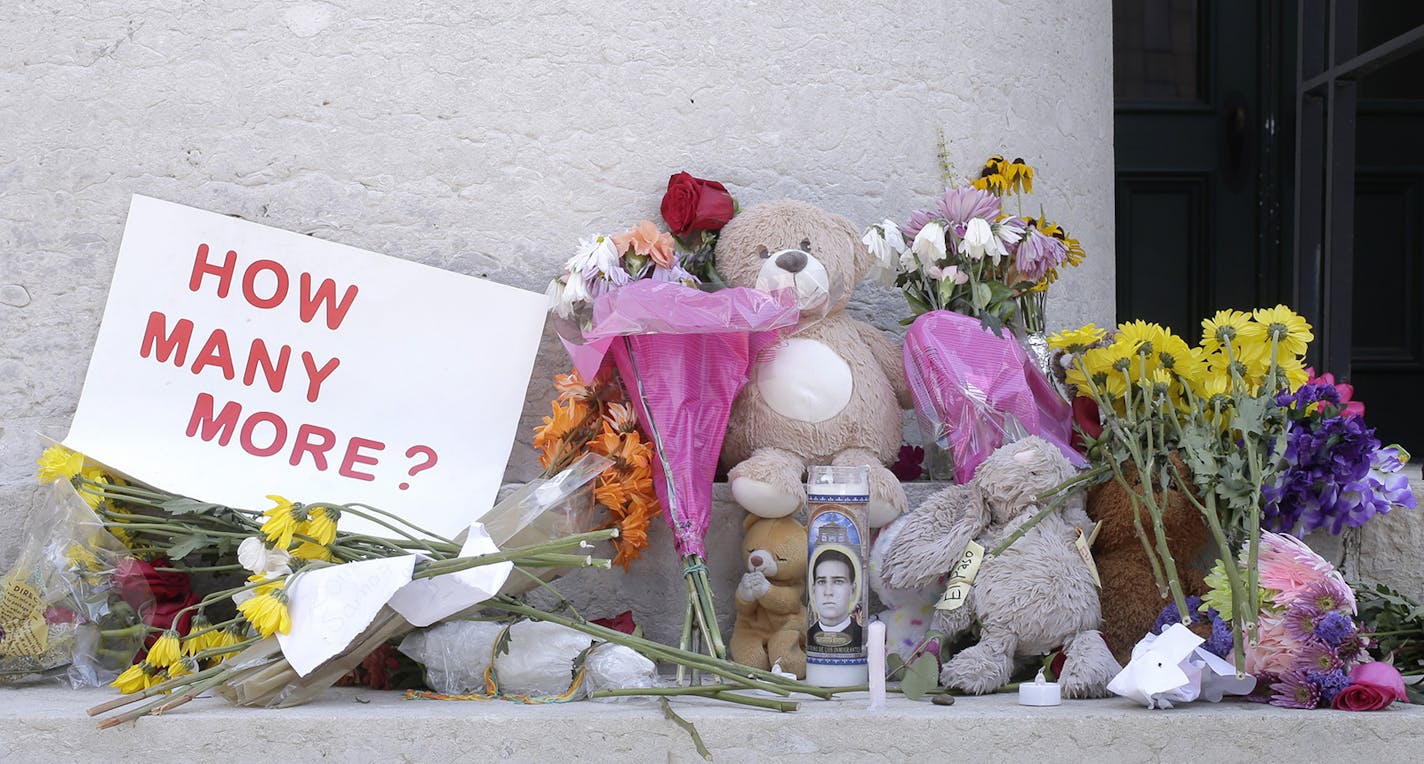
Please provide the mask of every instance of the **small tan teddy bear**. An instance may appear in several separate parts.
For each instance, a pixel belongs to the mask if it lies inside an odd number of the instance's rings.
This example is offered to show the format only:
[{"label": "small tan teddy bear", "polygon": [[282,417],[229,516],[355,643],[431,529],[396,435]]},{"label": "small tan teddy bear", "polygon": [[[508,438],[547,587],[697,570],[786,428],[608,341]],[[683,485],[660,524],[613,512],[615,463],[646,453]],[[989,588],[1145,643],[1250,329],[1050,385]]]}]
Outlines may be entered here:
[{"label": "small tan teddy bear", "polygon": [[804,636],[806,632],[805,584],[808,548],[806,529],[793,518],[763,518],[749,514],[744,521],[743,550],[747,569],[735,592],[737,616],[730,645],[731,656],[737,663],[766,670],[779,663],[781,670],[803,678],[805,671]]},{"label": "small tan teddy bear", "polygon": [[911,405],[899,347],[877,328],[851,317],[844,311],[854,288],[875,262],[852,223],[801,201],[782,200],[762,203],[738,214],[722,231],[717,246],[717,268],[728,285],[766,290],[793,289],[801,311],[801,323],[792,335],[764,354],[735,402],[722,450],[733,497],[747,511],[763,517],[781,517],[793,513],[805,503],[804,472],[808,465],[870,466],[870,500],[867,511],[871,527],[883,526],[905,510],[906,496],[898,480],[885,466],[895,459],[903,436],[901,409]]}]

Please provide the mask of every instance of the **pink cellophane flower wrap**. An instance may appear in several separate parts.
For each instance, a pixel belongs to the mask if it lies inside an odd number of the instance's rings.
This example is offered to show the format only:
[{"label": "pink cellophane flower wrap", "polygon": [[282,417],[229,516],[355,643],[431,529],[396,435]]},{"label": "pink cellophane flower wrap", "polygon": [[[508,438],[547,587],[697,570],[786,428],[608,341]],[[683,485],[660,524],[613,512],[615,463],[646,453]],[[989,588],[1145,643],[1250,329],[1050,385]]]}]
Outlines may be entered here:
[{"label": "pink cellophane flower wrap", "polygon": [[1012,415],[1028,434],[1036,435],[1056,445],[1077,467],[1087,463],[1071,446],[1071,410],[1011,335],[999,337],[981,327],[979,319],[951,311],[931,311],[918,317],[906,334],[903,350],[904,367],[922,433],[952,451],[956,482],[968,483],[978,465],[1005,441],[1005,415]]},{"label": "pink cellophane flower wrap", "polygon": [[[644,429],[659,454],[652,464],[655,488],[680,555],[705,555],[704,541],[710,517],[712,485],[732,403],[745,383],[759,352],[777,340],[777,330],[795,325],[799,318],[794,296],[788,292],[772,294],[739,287],[708,293],[673,283],[640,280],[596,298],[592,327],[584,332],[585,345],[564,342],[581,375],[591,379],[606,354],[611,352]],[[677,495],[671,497],[664,463],[671,472]]]}]

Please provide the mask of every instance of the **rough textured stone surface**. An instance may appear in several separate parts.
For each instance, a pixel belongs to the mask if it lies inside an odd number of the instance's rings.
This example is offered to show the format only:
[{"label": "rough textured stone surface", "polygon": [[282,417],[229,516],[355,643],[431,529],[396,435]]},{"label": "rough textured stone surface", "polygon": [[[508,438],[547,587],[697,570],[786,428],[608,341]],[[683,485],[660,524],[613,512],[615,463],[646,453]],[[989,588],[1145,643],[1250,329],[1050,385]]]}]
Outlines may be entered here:
[{"label": "rough textured stone surface", "polygon": [[[1091,257],[1056,289],[1050,309],[1055,325],[1110,321],[1113,314],[1113,243],[1110,8],[1106,0],[983,4],[952,0],[924,8],[885,2],[632,3],[625,0],[397,6],[372,0],[294,2],[220,0],[181,8],[148,0],[23,0],[0,4],[0,384],[0,564],[13,558],[13,539],[32,503],[36,431],[62,436],[75,408],[116,258],[129,195],[142,193],[541,292],[580,236],[654,218],[666,176],[681,169],[726,182],[744,206],[780,196],[807,200],[865,224],[927,205],[942,187],[935,154],[941,129],[955,170],[967,176],[993,151],[1027,158],[1040,169],[1038,200],[1082,240]],[[567,364],[555,342],[546,342],[530,389],[524,424],[536,422],[551,395],[547,377]],[[855,310],[890,330],[905,312],[893,294],[866,286]],[[509,478],[527,479],[533,469],[526,435],[510,460]]]},{"label": "rough textured stone surface", "polygon": [[[1121,698],[1070,701],[1050,708],[1019,707],[1013,694],[963,698],[948,708],[891,696],[886,711],[867,711],[864,693],[829,701],[805,700],[798,711],[784,714],[705,701],[672,701],[676,712],[694,725],[717,762],[944,762],[972,750],[974,760],[994,762],[1303,761],[1411,761],[1424,743],[1424,708],[1397,704],[1383,712],[1301,711],[1244,703],[1195,703],[1167,711],[1149,711]],[[39,688],[0,693],[0,759],[18,764],[61,760],[130,761],[142,750],[144,761],[246,762],[271,757],[342,761],[474,761],[701,762],[689,736],[648,700],[532,706],[500,702],[403,701],[398,693],[337,689],[306,706],[272,711],[234,708],[217,699],[199,699],[172,713],[100,731],[83,709],[114,697],[110,691]]]}]

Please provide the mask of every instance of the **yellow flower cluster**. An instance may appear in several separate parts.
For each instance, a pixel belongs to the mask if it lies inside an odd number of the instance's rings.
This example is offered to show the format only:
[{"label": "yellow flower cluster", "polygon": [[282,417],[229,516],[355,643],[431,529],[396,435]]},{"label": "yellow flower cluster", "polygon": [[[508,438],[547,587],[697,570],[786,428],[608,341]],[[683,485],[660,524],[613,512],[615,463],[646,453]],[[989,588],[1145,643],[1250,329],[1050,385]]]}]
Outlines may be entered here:
[{"label": "yellow flower cluster", "polygon": [[1021,157],[1007,162],[1003,156],[995,154],[987,160],[978,177],[971,181],[972,187],[1001,196],[1019,192],[1032,193],[1034,169],[1025,163]]},{"label": "yellow flower cluster", "polygon": [[[330,548],[335,539],[340,512],[333,508],[324,506],[308,508],[277,495],[267,495],[268,499],[274,502],[275,506],[263,512],[267,519],[260,528],[270,547],[290,552],[294,556],[303,559],[329,561],[333,559]],[[294,538],[300,542],[295,549],[291,548]]]},{"label": "yellow flower cluster", "polygon": [[1104,333],[1092,325],[1050,336],[1049,344],[1076,357],[1066,381],[1084,393],[1112,403],[1120,412],[1126,395],[1151,394],[1185,411],[1193,399],[1200,401],[1207,411],[1223,404],[1237,391],[1257,396],[1265,385],[1268,389],[1297,388],[1309,378],[1302,361],[1309,343],[1314,339],[1309,323],[1284,305],[1247,312],[1224,309],[1202,322],[1203,334],[1199,345],[1194,347],[1159,324],[1137,321],[1120,324],[1111,344],[1100,346]]}]

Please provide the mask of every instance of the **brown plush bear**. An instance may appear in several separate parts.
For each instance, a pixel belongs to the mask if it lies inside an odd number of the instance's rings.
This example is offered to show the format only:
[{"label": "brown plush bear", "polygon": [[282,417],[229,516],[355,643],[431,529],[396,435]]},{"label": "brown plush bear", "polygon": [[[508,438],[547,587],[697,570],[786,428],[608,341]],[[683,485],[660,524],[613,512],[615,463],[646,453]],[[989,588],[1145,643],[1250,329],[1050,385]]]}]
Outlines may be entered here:
[{"label": "brown plush bear", "polygon": [[902,485],[885,466],[894,461],[903,438],[901,409],[911,406],[899,347],[875,327],[847,316],[845,309],[854,288],[875,262],[851,222],[802,202],[782,200],[760,204],[738,214],[721,232],[717,247],[717,268],[728,285],[766,290],[793,289],[801,309],[801,322],[793,334],[760,358],[750,381],[736,399],[722,450],[734,499],[749,512],[764,517],[783,517],[796,511],[806,501],[804,471],[808,465],[870,466],[870,500],[867,511],[870,526],[881,527],[903,512],[907,501]]},{"label": "brown plush bear", "polygon": [[755,668],[768,669],[779,662],[781,670],[803,678],[805,670],[804,638],[807,620],[805,598],[807,555],[807,530],[793,518],[763,518],[749,514],[744,521],[743,550],[747,569],[736,590],[737,616],[730,645],[732,660]]},{"label": "brown plush bear", "polygon": [[[1087,510],[1091,519],[1102,523],[1093,546],[1093,555],[1102,581],[1101,600],[1104,636],[1118,661],[1125,665],[1130,659],[1134,645],[1148,633],[1162,610],[1172,599],[1160,591],[1135,526],[1132,500],[1121,484],[1113,479],[1093,488],[1089,494]],[[1202,573],[1196,565],[1197,559],[1210,540],[1210,533],[1201,514],[1179,490],[1167,491],[1163,519],[1169,548],[1176,563],[1178,579],[1186,596],[1201,595],[1205,590]],[[1141,526],[1156,549],[1150,517],[1144,507],[1141,511]],[[1125,465],[1124,476],[1140,491],[1136,468]],[[1178,469],[1187,474],[1185,465],[1174,456]]]}]

